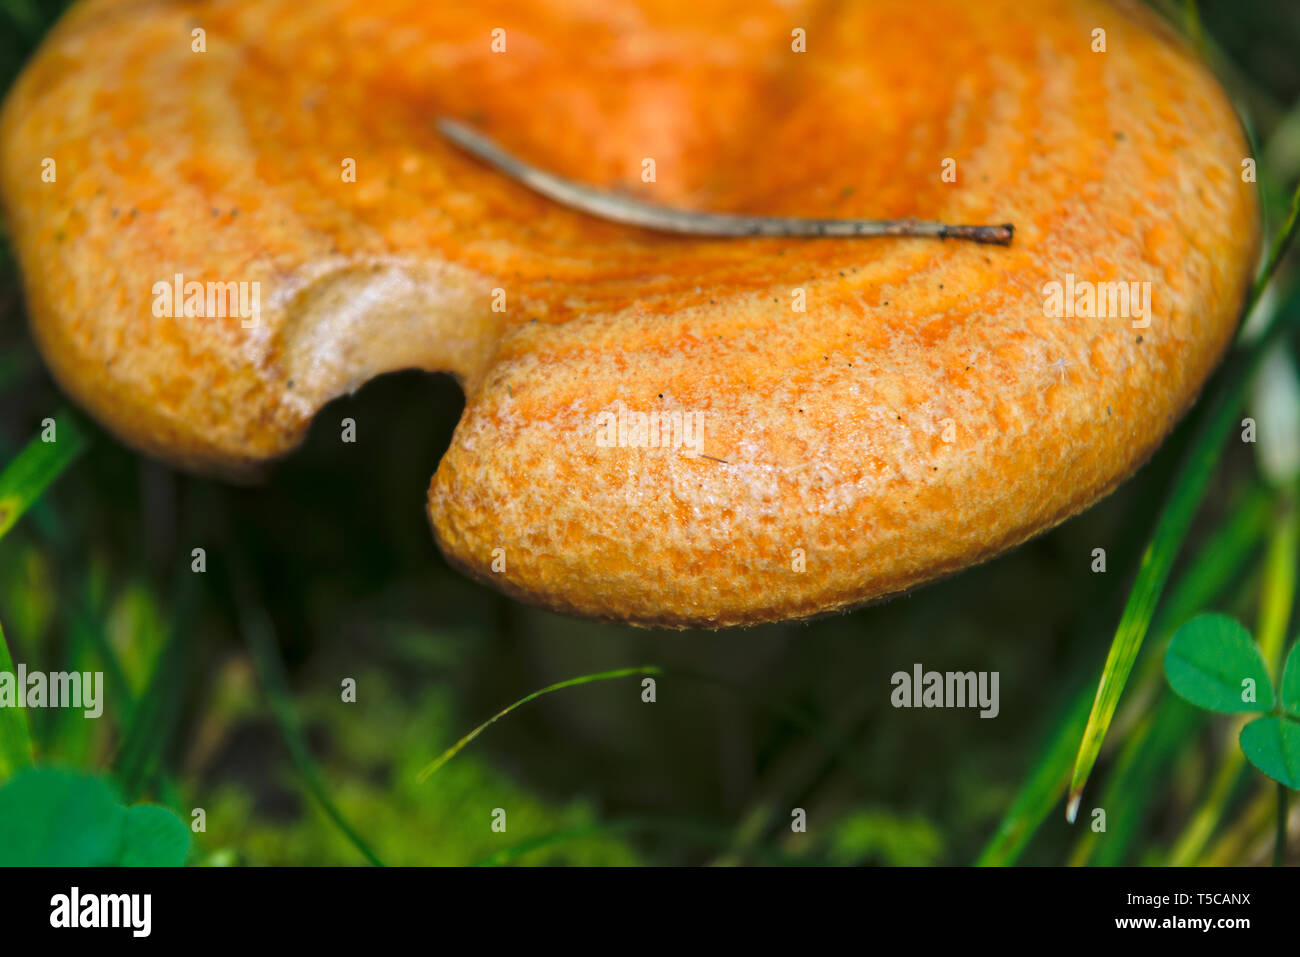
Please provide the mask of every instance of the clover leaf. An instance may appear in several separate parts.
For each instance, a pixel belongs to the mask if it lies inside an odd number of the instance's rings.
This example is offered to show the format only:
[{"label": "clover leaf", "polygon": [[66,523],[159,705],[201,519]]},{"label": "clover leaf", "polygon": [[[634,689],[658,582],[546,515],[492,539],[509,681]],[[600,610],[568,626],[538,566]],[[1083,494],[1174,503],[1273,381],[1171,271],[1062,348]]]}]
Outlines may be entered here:
[{"label": "clover leaf", "polygon": [[1239,743],[1247,759],[1257,768],[1270,777],[1292,789],[1300,790],[1300,722],[1279,716],[1267,716],[1252,721],[1243,728],[1239,739]]},{"label": "clover leaf", "polygon": [[1164,659],[1165,674],[1173,691],[1189,703],[1210,711],[1228,714],[1260,712],[1266,715],[1248,723],[1241,731],[1238,743],[1249,762],[1269,777],[1290,788],[1300,790],[1300,640],[1293,645],[1284,669],[1279,694],[1275,694],[1262,654],[1249,631],[1231,617],[1206,613],[1188,621],[1175,632]]},{"label": "clover leaf", "polygon": [[107,783],[98,778],[63,769],[39,766],[21,769],[0,788],[0,866],[182,866],[189,851],[190,835],[184,823],[168,809],[153,805],[123,806]]},{"label": "clover leaf", "polygon": [[1213,712],[1229,714],[1271,711],[1274,705],[1274,692],[1267,668],[1258,646],[1247,629],[1230,617],[1216,614],[1205,614],[1192,619],[1179,628],[1172,639],[1165,657],[1165,672],[1170,685],[1178,695],[1194,705]]}]

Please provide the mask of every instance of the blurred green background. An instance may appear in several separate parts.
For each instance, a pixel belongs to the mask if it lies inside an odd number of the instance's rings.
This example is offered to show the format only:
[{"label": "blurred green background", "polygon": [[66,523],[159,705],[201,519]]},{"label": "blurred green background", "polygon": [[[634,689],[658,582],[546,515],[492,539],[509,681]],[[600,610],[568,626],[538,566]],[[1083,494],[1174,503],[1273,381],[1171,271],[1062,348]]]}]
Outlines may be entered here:
[{"label": "blurred green background", "polygon": [[[0,620],[14,660],[35,668],[109,671],[106,716],[87,722],[75,711],[30,711],[37,760],[109,776],[125,798],[206,811],[206,831],[195,834],[188,860],[197,864],[362,864],[368,859],[348,829],[387,864],[546,863],[973,863],[988,846],[1080,693],[1090,701],[1140,556],[1198,420],[1187,420],[1151,463],[1102,504],[1005,557],[884,604],[816,622],[725,632],[655,632],[569,620],[516,603],[451,571],[435,549],[423,512],[426,488],[463,405],[448,377],[399,372],[323,409],[305,446],[259,486],[240,489],[178,473],[140,456],[87,422],[88,447],[0,542]],[[1163,863],[1215,797],[1215,774],[1234,745],[1223,724],[1171,707],[1167,735],[1147,721],[1169,689],[1134,678],[1094,775],[1085,809],[1118,778],[1106,835],[1067,825],[1059,798],[1003,861]],[[1274,227],[1300,163],[1300,5],[1218,1],[1191,18],[1181,3],[1157,6],[1215,43],[1215,65],[1251,118]],[[1226,528],[1243,527],[1242,557],[1208,605],[1255,623],[1276,496],[1262,491],[1253,451],[1233,434],[1175,571],[1175,583],[1202,542]],[[0,245],[0,468],[66,403],[31,345],[13,256]],[[969,711],[891,709],[889,676],[918,662],[930,669],[1000,671],[1001,715],[992,721]],[[1257,863],[1271,841],[1266,779],[1248,767],[1231,781],[1194,859]],[[596,682],[547,695],[502,718],[427,781],[418,772],[464,734],[514,700],[564,678],[638,665],[662,666],[655,704],[642,703],[639,677]],[[0,0],[0,85],[6,87],[58,13],[61,3]],[[357,419],[357,444],[337,442],[339,419]],[[808,833],[791,833],[790,808],[807,809]],[[1089,572],[1093,548],[1108,550],[1107,574]],[[208,572],[190,573],[192,548],[207,549]],[[1269,308],[1294,311],[1288,280]],[[343,679],[357,680],[357,702],[341,701]],[[506,833],[491,830],[494,808],[507,811]]]}]

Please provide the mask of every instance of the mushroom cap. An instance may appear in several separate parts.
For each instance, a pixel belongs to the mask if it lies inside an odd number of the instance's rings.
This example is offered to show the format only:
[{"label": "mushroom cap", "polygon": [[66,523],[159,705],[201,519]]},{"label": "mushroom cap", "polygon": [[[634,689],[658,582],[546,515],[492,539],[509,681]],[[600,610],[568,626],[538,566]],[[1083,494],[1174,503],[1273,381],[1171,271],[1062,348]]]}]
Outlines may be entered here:
[{"label": "mushroom cap", "polygon": [[[295,448],[323,403],[390,369],[451,371],[466,391],[466,410],[428,492],[435,538],[453,563],[519,597],[573,614],[661,626],[722,626],[812,616],[891,594],[997,554],[1088,506],[1144,462],[1192,401],[1231,339],[1258,252],[1258,199],[1239,173],[1249,151],[1227,98],[1200,63],[1144,9],[1090,0],[884,0],[837,5],[742,0],[430,3],[426,0],[267,0],[206,5],[83,0],[65,16],[11,91],[0,119],[0,191],[23,272],[35,338],[60,385],[126,442],[186,468],[238,477]],[[662,235],[594,219],[549,201],[454,148],[433,127],[441,115],[467,122],[527,161],[568,178],[667,206],[737,213],[1015,223],[1010,249],[922,239],[697,239]],[[186,281],[258,283],[260,320],[155,314],[155,284]],[[1119,317],[1056,316],[1046,304],[1051,283],[1150,283],[1149,326]],[[41,180],[44,158],[56,160],[56,182]]]}]

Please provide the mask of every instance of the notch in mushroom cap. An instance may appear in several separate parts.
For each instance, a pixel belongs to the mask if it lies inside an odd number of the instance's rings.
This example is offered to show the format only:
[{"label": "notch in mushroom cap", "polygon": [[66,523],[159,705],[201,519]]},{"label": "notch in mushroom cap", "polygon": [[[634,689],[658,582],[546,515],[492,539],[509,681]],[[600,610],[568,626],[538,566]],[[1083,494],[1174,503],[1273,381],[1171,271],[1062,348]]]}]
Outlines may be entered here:
[{"label": "notch in mushroom cap", "polygon": [[[743,32],[730,1],[651,6],[619,0],[592,10],[518,1],[483,10],[412,0],[231,3],[204,9],[205,53],[194,52],[190,7],[81,0],[11,90],[0,121],[0,190],[21,263],[37,342],[62,386],[129,443],[192,469],[239,475],[293,449],[322,404],[385,370],[414,367],[454,372],[467,393],[465,414],[430,487],[428,507],[436,538],[452,562],[515,595],[570,613],[655,625],[733,625],[821,614],[899,591],[995,554],[1085,508],[1139,466],[1190,404],[1230,339],[1255,258],[1259,223],[1254,189],[1237,175],[1247,149],[1228,101],[1202,66],[1141,10],[1088,0],[844,4],[827,19],[781,3],[745,4]],[[468,121],[512,154],[569,180],[665,206],[727,213],[1017,224],[1009,249],[918,239],[683,239],[598,220],[550,201],[455,148],[432,127],[442,115]],[[257,290],[257,315],[220,318],[185,311],[187,281]],[[56,163],[57,179],[41,181],[43,159]]]}]

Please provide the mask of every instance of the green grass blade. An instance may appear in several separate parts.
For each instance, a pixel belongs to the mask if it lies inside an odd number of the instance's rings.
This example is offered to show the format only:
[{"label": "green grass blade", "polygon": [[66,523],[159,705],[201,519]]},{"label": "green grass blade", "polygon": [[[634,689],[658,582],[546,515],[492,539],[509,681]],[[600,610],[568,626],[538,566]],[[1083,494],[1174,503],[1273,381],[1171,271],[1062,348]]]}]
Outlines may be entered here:
[{"label": "green grass blade", "polygon": [[822,727],[795,709],[771,704],[755,696],[742,686],[717,677],[693,671],[674,669],[670,671],[659,666],[638,666],[596,673],[565,680],[538,690],[510,704],[464,736],[423,769],[417,776],[417,781],[423,782],[435,773],[465,747],[494,723],[523,705],[544,695],[568,688],[601,681],[637,676],[672,676],[706,683],[734,693],[749,703],[765,710],[818,740],[827,754],[835,761],[843,764],[866,783],[871,783],[856,763],[847,760],[849,744],[832,729]]},{"label": "green grass blade", "polygon": [[533,692],[510,704],[475,728],[441,754],[418,774],[417,781],[423,782],[435,773],[484,731],[499,720],[520,707],[540,697],[571,687],[579,686],[601,681],[614,680],[638,675],[651,676],[662,676],[663,670],[657,666],[638,666],[585,675],[558,682]]},{"label": "green grass blade", "polygon": [[63,604],[62,610],[66,617],[66,627],[70,641],[85,641],[99,658],[105,673],[106,684],[119,712],[124,715],[130,714],[136,705],[135,695],[127,679],[120,659],[110,642],[101,621],[92,612],[87,588],[83,585],[78,588],[78,593]]},{"label": "green grass blade", "polygon": [[1170,694],[1164,694],[1151,714],[1144,719],[1140,733],[1125,741],[1097,805],[1106,813],[1106,831],[1101,833],[1087,829],[1081,837],[1070,862],[1071,866],[1116,866],[1123,863],[1135,843],[1144,836],[1142,825],[1146,821],[1158,788],[1167,782],[1170,767],[1174,761],[1180,748],[1195,737],[1197,729],[1205,723],[1208,715]]},{"label": "green grass blade", "polygon": [[184,665],[189,635],[182,622],[192,621],[193,586],[184,587],[166,642],[158,657],[147,686],[131,707],[130,715],[115,764],[115,774],[129,800],[138,797],[157,779],[162,769],[162,760],[181,714],[185,686]]},{"label": "green grass blade", "polygon": [[[1172,591],[1156,622],[1155,633],[1164,637],[1179,622],[1207,607],[1240,573],[1266,534],[1273,512],[1269,494],[1258,484],[1245,495],[1219,530],[1205,542]],[[1029,777],[976,862],[981,866],[1007,866],[1015,863],[1038,828],[1066,792],[1078,742],[1086,724],[1094,694],[1089,686],[1079,691],[1044,748]],[[1140,680],[1146,685],[1162,680],[1161,655],[1148,656],[1150,667],[1144,667]]]},{"label": "green grass blade", "polygon": [[[1169,867],[1186,867],[1195,866],[1225,814],[1246,765],[1244,754],[1239,747],[1229,747],[1221,753],[1218,767],[1205,800],[1192,817],[1172,847],[1165,862]],[[1239,731],[1231,737],[1236,741]]]},{"label": "green grass blade", "polygon": [[1224,594],[1232,583],[1255,558],[1271,531],[1275,510],[1270,491],[1256,483],[1242,498],[1216,532],[1205,541],[1168,596],[1157,618],[1157,633],[1171,632],[1185,620],[1202,611],[1218,596]]},{"label": "green grass blade", "polygon": [[277,652],[273,625],[265,609],[253,599],[251,587],[236,579],[236,604],[240,617],[240,626],[245,636],[255,668],[267,697],[272,714],[290,752],[291,757],[309,792],[339,830],[370,863],[376,866],[384,866],[382,861],[341,812],[331,797],[323,776],[311,754],[296,714],[282,662]]},{"label": "green grass blade", "polygon": [[1297,221],[1300,216],[1300,186],[1293,192],[1287,217],[1270,248],[1269,255],[1254,284],[1243,316],[1248,316],[1262,296],[1265,289],[1271,280],[1278,265],[1295,240]]},{"label": "green grass blade", "polygon": [[1282,670],[1286,638],[1296,594],[1297,566],[1300,562],[1300,517],[1290,496],[1286,495],[1280,503],[1265,565],[1263,587],[1255,637],[1277,687],[1281,688]]},{"label": "green grass blade", "polygon": [[1030,776],[1004,816],[997,830],[976,861],[976,866],[1007,866],[1015,863],[1038,828],[1064,793],[1069,779],[1070,763],[1077,750],[1077,742],[1085,727],[1092,698],[1091,688],[1085,686],[1075,697],[1040,756]]},{"label": "green grass blade", "polygon": [[1198,5],[1196,0],[1183,0],[1183,9],[1184,31],[1199,55],[1208,64],[1211,59],[1211,52],[1208,47],[1205,33]]},{"label": "green grass blade", "polygon": [[[1292,604],[1295,596],[1298,538],[1300,518],[1289,495],[1284,497],[1266,560],[1258,626],[1256,632],[1263,654],[1273,671],[1277,673]],[[1168,862],[1172,866],[1194,866],[1225,813],[1245,765],[1244,755],[1240,748],[1229,747],[1220,759],[1220,765],[1207,798],[1173,847]]]},{"label": "green grass blade", "polygon": [[[32,741],[25,708],[17,707],[0,708],[0,783],[19,768],[32,762]],[[16,673],[15,668],[4,637],[3,627],[0,625],[0,672]]]},{"label": "green grass blade", "polygon": [[38,435],[0,472],[0,539],[4,536],[21,516],[84,449],[87,442],[85,433],[78,420],[72,413],[65,411],[55,415],[55,441],[46,442]]},{"label": "green grass blade", "polygon": [[[1172,568],[1214,472],[1223,447],[1233,427],[1250,379],[1269,346],[1291,327],[1276,314],[1265,333],[1242,354],[1235,356],[1217,384],[1214,400],[1200,422],[1143,558],[1109,651],[1071,777],[1066,816],[1073,823],[1086,784]],[[1249,316],[1294,237],[1300,205],[1300,188],[1293,195],[1289,214],[1252,289],[1244,314]]]},{"label": "green grass blade", "polygon": [[[748,702],[765,710],[818,740],[830,761],[842,763],[856,774],[862,773],[857,764],[847,761],[848,741],[833,729],[820,726],[795,709],[771,704],[755,696],[744,687],[720,678],[701,673],[646,665],[617,669],[580,676],[551,684],[513,702],[466,734],[418,773],[416,781],[423,782],[434,774],[483,732],[507,715],[537,698],[568,688],[598,682],[638,676],[672,676],[706,683],[734,693]],[[538,848],[588,834],[606,833],[607,825],[593,824],[577,830],[567,829],[541,839],[493,855],[482,863],[489,864],[502,863]],[[756,845],[742,848],[760,858],[769,857],[774,853]],[[724,843],[732,843],[729,836]]]},{"label": "green grass blade", "polygon": [[1244,389],[1245,375],[1233,375],[1203,422],[1177,478],[1173,492],[1160,515],[1154,534],[1144,554],[1107,658],[1072,772],[1066,816],[1073,823],[1084,787],[1099,754],[1123,690],[1149,628],[1166,581],[1218,463],[1220,451],[1234,423]]}]

